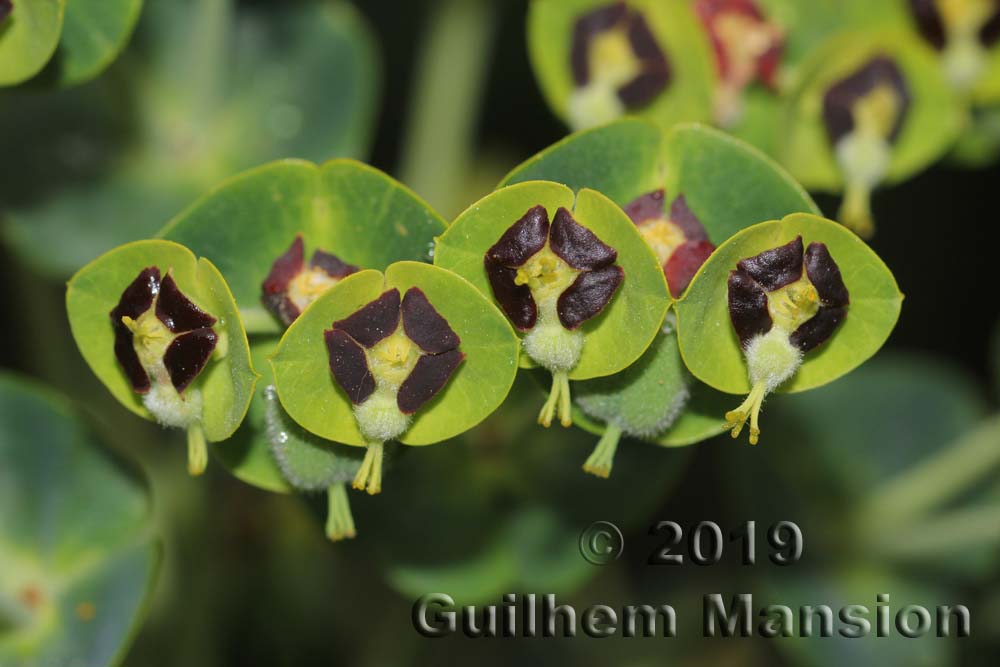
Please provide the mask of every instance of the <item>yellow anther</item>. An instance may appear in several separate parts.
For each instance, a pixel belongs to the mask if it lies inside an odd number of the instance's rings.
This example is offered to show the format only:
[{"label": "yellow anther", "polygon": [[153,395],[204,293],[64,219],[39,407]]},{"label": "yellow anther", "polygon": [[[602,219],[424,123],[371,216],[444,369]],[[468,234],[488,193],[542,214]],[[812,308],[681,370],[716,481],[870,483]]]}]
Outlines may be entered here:
[{"label": "yellow anther", "polygon": [[657,220],[640,225],[639,231],[643,238],[656,255],[661,266],[666,264],[676,249],[687,240],[682,229],[676,224],[667,220]]}]

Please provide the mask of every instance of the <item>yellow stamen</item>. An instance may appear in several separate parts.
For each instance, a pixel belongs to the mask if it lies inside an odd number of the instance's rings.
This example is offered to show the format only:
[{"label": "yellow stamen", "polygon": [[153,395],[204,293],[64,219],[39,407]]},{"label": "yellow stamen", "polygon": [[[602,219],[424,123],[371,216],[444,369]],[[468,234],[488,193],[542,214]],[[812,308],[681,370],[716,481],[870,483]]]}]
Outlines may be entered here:
[{"label": "yellow stamen", "polygon": [[583,465],[583,470],[588,473],[606,479],[610,476],[613,465],[613,460],[622,432],[617,426],[608,423],[605,431],[594,450]]},{"label": "yellow stamen", "polygon": [[768,307],[769,313],[775,325],[786,331],[795,331],[800,325],[813,317],[818,310],[820,304],[818,293],[807,276],[803,275],[801,279],[791,284],[772,292],[768,296]]},{"label": "yellow stamen", "polygon": [[355,538],[356,534],[355,526],[350,507],[347,491],[344,483],[338,483],[331,486],[327,491],[328,499],[328,512],[326,526],[326,536],[332,541]]},{"label": "yellow stamen", "polygon": [[661,219],[642,224],[639,228],[640,234],[656,255],[660,266],[665,265],[677,248],[687,240],[682,229],[676,223]]},{"label": "yellow stamen", "polygon": [[360,490],[366,490],[371,496],[380,493],[381,489],[382,464],[384,447],[382,442],[372,442],[367,445],[366,453],[360,468],[353,481],[353,488]]},{"label": "yellow stamen", "polygon": [[757,445],[760,433],[758,420],[759,414],[766,391],[766,385],[762,382],[754,385],[744,402],[734,410],[727,412],[725,416],[727,423],[731,428],[731,434],[734,439],[739,436],[746,421],[750,419],[750,433],[749,440],[751,445]]},{"label": "yellow stamen", "polygon": [[208,457],[207,446],[203,430],[199,422],[194,422],[187,428],[188,456],[188,467],[189,473],[193,476],[199,476],[206,470]]},{"label": "yellow stamen", "polygon": [[323,270],[316,268],[311,268],[303,271],[293,278],[288,287],[287,296],[300,311],[304,309],[339,281],[339,279],[330,276]]}]

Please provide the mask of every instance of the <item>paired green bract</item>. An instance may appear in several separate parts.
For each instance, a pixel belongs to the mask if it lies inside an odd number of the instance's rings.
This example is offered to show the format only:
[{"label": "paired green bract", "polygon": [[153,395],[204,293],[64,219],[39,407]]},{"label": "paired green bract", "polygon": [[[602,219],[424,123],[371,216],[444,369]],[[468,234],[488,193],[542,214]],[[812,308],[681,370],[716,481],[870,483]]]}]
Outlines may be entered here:
[{"label": "paired green bract", "polygon": [[62,397],[56,396],[30,382],[5,373],[0,378],[0,486],[0,662],[5,665],[36,664],[40,665],[77,664],[93,667],[119,664],[138,630],[158,574],[162,550],[150,534],[149,502],[144,486],[107,458],[101,446]]}]

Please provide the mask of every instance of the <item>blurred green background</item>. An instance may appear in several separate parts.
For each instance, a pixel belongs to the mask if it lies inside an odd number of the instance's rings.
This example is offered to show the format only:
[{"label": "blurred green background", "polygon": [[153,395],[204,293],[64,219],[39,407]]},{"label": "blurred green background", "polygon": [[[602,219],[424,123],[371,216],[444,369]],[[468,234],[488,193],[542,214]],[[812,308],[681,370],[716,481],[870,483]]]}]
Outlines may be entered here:
[{"label": "blurred green background", "polygon": [[[123,664],[136,666],[493,664],[762,665],[995,665],[1000,657],[1000,451],[1000,297],[996,294],[1000,165],[969,171],[942,164],[874,197],[880,228],[872,246],[893,270],[906,297],[900,322],[887,347],[868,365],[832,385],[805,395],[775,397],[767,418],[770,437],[755,449],[723,437],[693,447],[667,450],[632,441],[621,448],[611,481],[584,476],[578,469],[595,440],[581,430],[540,430],[532,424],[537,388],[524,376],[507,406],[466,437],[401,457],[380,497],[352,496],[359,538],[333,545],[322,537],[323,499],[269,494],[243,484],[214,464],[204,478],[188,478],[178,438],[125,412],[89,373],[70,337],[63,308],[64,278],[84,261],[116,243],[150,234],[210,185],[247,167],[278,157],[359,157],[403,180],[449,218],[490,190],[511,167],[566,134],[540,96],[526,56],[523,0],[361,0],[327,25],[307,3],[250,1],[165,3],[148,0],[136,34],[120,59],[91,84],[57,93],[33,84],[0,94],[0,213],[3,217],[0,305],[5,315],[2,367],[36,377],[75,400],[98,435],[119,456],[138,463],[152,490],[152,531],[163,541],[164,557],[150,612]],[[873,603],[877,592],[903,602],[966,604],[972,612],[972,638],[962,640],[700,639],[700,599],[712,593],[752,592],[764,603]],[[441,591],[462,603],[497,602],[503,592],[556,593],[581,608],[593,604],[674,604],[681,620],[677,639],[427,640],[413,630],[409,611],[418,594]],[[646,565],[659,540],[647,530],[661,518],[687,524],[709,520],[731,529],[746,521],[796,520],[805,532],[805,556],[795,567],[741,566],[734,548],[714,567]],[[577,551],[579,531],[598,519],[614,521],[626,532],[623,558],[602,568],[588,564]],[[837,201],[820,197],[823,212],[834,215]]]}]

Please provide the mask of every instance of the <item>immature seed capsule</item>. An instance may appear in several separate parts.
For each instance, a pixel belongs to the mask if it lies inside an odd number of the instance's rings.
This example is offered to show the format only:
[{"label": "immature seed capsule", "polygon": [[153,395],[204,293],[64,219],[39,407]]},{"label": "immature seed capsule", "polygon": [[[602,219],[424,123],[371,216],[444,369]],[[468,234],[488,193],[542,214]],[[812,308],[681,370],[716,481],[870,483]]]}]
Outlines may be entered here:
[{"label": "immature seed capsule", "polygon": [[840,214],[840,221],[863,237],[870,237],[874,231],[870,207],[870,192],[886,176],[891,160],[891,147],[898,137],[906,119],[911,103],[910,93],[902,72],[894,60],[883,54],[871,59],[858,69],[829,88],[823,97],[823,117],[828,137],[845,178],[845,195]]},{"label": "immature seed capsule", "polygon": [[331,371],[335,380],[354,405],[354,414],[360,430],[368,445],[364,461],[354,480],[354,487],[374,494],[380,492],[383,444],[400,436],[408,429],[413,414],[442,390],[466,356],[459,349],[461,340],[418,287],[411,287],[401,299],[398,288],[389,290],[345,319],[334,322],[331,329],[324,332]]},{"label": "immature seed capsule", "polygon": [[747,363],[751,388],[749,396],[738,408],[725,414],[735,439],[750,418],[750,443],[756,445],[760,432],[758,420],[763,399],[795,374],[802,362],[804,354],[825,342],[848,315],[849,294],[836,263],[823,243],[810,243],[803,253],[803,242],[800,236],[787,244],[739,261],[728,280],[728,298],[730,319],[739,338]]},{"label": "immature seed capsule", "polygon": [[110,313],[115,338],[114,351],[117,360],[135,392],[142,395],[145,406],[162,425],[187,429],[189,442],[189,467],[193,475],[202,472],[207,461],[207,453],[200,424],[202,408],[201,394],[192,384],[205,368],[214,353],[225,353],[225,342],[214,329],[216,318],[202,310],[183,294],[169,271],[162,279],[159,267],[153,266],[145,269],[125,288],[117,305]]},{"label": "immature seed capsule", "polygon": [[715,119],[720,126],[731,127],[741,119],[743,107],[743,90],[758,79],[772,90],[777,89],[777,72],[783,49],[784,34],[780,27],[767,20],[757,3],[752,0],[695,0],[695,11],[706,29],[713,48],[719,80],[715,92]]},{"label": "immature seed capsule", "polygon": [[684,195],[679,195],[671,205],[669,216],[665,215],[664,206],[665,191],[660,189],[640,196],[627,205],[624,210],[636,225],[644,239],[656,255],[662,267],[672,296],[677,299],[683,294],[696,272],[716,247],[709,240],[705,228],[688,206]]},{"label": "immature seed capsule", "polygon": [[569,102],[570,124],[578,129],[592,126],[612,120],[649,104],[669,85],[672,76],[670,64],[641,12],[622,1],[593,9],[579,17],[574,26],[570,63],[576,88]]},{"label": "immature seed capsule", "polygon": [[562,424],[568,426],[572,424],[568,374],[579,362],[584,343],[584,334],[578,329],[584,322],[596,316],[607,306],[624,279],[624,270],[616,264],[617,251],[604,243],[590,230],[576,222],[566,208],[559,208],[551,225],[545,208],[539,205],[530,209],[487,250],[484,259],[485,270],[495,297],[505,313],[517,329],[527,332],[523,340],[523,348],[532,359],[553,373],[553,387],[538,421],[548,427],[557,410]]},{"label": "immature seed capsule", "polygon": [[265,307],[288,327],[299,316],[304,309],[323,293],[342,279],[359,271],[359,267],[344,262],[334,255],[319,249],[315,250],[307,267],[304,260],[304,245],[302,235],[298,234],[285,253],[275,260],[269,273],[262,285],[262,301]]}]

